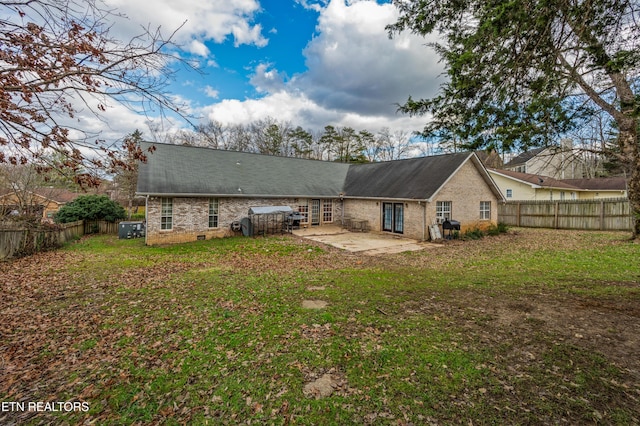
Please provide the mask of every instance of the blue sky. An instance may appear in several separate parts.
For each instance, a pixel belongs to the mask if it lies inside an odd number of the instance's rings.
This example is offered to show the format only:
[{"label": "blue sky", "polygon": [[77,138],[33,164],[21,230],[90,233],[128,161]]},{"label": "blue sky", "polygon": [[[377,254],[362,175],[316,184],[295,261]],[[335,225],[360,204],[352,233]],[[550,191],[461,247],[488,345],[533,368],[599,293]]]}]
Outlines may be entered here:
[{"label": "blue sky", "polygon": [[229,98],[240,99],[263,96],[250,83],[250,75],[257,64],[264,63],[269,63],[281,70],[285,75],[290,76],[304,72],[306,67],[302,51],[314,35],[318,12],[304,8],[300,5],[290,1],[269,0],[260,2],[263,11],[256,14],[255,19],[263,28],[264,37],[268,38],[268,42],[265,46],[247,45],[235,46],[232,38],[221,44],[211,42],[207,43],[213,55],[218,66],[207,68],[203,81],[209,84],[217,90],[220,98]]},{"label": "blue sky", "polygon": [[[170,0],[155,0],[151,9],[144,0],[104,0],[127,16],[128,20],[115,23],[113,30],[119,38],[126,39],[137,32],[140,26],[161,27],[166,33],[181,26],[174,39],[181,45],[183,57],[198,63],[205,74],[180,70],[170,89],[175,96],[189,105],[191,112],[203,121],[214,120],[226,124],[241,124],[270,117],[312,130],[322,129],[325,125],[350,126],[357,130],[367,129],[375,133],[383,128],[409,132],[421,129],[428,117],[411,118],[397,113],[397,103],[403,103],[410,95],[415,98],[428,97],[436,93],[442,69],[435,54],[425,46],[428,40],[406,33],[389,40],[384,26],[396,21],[397,11],[390,1],[374,0],[184,0],[177,2]],[[144,132],[145,120],[114,106],[109,112],[117,126],[111,130],[115,134],[140,129]],[[174,131],[185,124],[175,122]]]},{"label": "blue sky", "polygon": [[205,79],[212,82],[220,93],[220,97],[240,99],[247,97],[257,97],[261,96],[250,83],[250,75],[252,68],[261,63],[269,63],[281,70],[288,76],[304,72],[306,66],[302,51],[313,36],[318,16],[317,12],[304,8],[298,4],[288,1],[269,0],[261,2],[262,11],[257,14],[255,18],[262,26],[268,42],[265,46],[247,45],[236,46],[231,38],[222,44],[208,43],[211,50],[220,68],[208,68]]}]

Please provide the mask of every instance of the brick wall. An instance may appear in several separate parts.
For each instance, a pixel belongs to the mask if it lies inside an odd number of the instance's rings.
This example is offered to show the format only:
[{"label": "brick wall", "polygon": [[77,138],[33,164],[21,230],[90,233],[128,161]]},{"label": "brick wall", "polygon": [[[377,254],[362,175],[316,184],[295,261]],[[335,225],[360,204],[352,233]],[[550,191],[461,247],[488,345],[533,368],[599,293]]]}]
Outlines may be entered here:
[{"label": "brick wall", "polygon": [[[368,221],[371,232],[382,232],[382,206],[384,202],[402,203],[404,206],[404,231],[401,236],[420,240],[424,238],[423,231],[424,203],[419,204],[415,201],[404,201],[404,202],[389,200],[381,200],[377,201],[371,200],[357,200],[351,199],[345,201],[345,216],[357,219],[362,219]],[[426,238],[429,238],[427,233]]]},{"label": "brick wall", "polygon": [[[436,201],[452,201],[451,218],[460,222],[462,230],[475,227],[485,228],[492,224],[497,223],[498,217],[498,200],[489,187],[483,179],[480,173],[473,164],[469,161],[454,175],[440,191],[428,206],[427,211],[427,224],[433,223],[436,218]],[[491,201],[491,220],[480,220],[480,201]]]},{"label": "brick wall", "polygon": [[[147,204],[146,245],[168,244],[194,241],[203,235],[205,239],[225,237],[235,235],[231,228],[232,223],[248,216],[248,211],[251,207],[276,205],[281,206],[289,206],[295,211],[301,203],[307,202],[305,199],[297,199],[239,198],[219,198],[218,228],[208,228],[209,216],[209,198],[189,198],[173,197],[173,225],[171,230],[161,230],[161,197],[149,197]],[[333,200],[333,216],[334,222],[342,216],[342,206],[340,200]]]},{"label": "brick wall", "polygon": [[[436,221],[436,201],[452,201],[452,219],[460,221],[462,230],[475,227],[485,228],[492,224],[497,223],[498,212],[497,199],[476,168],[471,162],[467,162],[447,183],[440,191],[431,203],[427,204],[425,213],[425,204],[414,201],[404,201],[404,229],[403,236],[420,240],[429,238],[428,230],[424,226],[425,222],[427,227]],[[345,216],[369,221],[369,225],[372,232],[382,232],[382,208],[383,202],[399,202],[392,200],[361,200],[347,199],[344,206]],[[491,220],[480,220],[480,201],[491,201]]]}]

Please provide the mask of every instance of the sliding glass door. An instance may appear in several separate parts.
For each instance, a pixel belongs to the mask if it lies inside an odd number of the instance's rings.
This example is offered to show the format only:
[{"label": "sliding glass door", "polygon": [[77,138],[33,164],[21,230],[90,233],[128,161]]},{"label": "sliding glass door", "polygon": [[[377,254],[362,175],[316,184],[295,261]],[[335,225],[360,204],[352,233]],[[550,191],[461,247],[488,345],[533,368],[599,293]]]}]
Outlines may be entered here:
[{"label": "sliding glass door", "polygon": [[404,230],[404,203],[382,203],[382,215],[383,231],[398,233],[402,234]]}]

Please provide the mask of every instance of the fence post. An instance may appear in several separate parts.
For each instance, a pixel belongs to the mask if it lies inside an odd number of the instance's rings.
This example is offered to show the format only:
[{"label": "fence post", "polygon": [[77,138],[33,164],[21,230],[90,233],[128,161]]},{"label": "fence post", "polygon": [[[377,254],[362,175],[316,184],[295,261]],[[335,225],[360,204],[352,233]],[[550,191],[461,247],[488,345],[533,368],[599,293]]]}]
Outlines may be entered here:
[{"label": "fence post", "polygon": [[599,217],[600,223],[600,230],[604,230],[605,228],[605,202],[603,199],[600,203],[600,219]]},{"label": "fence post", "polygon": [[520,202],[517,203],[516,214],[516,226],[519,227],[521,226],[521,206]]},{"label": "fence post", "polygon": [[559,202],[556,201],[554,204],[554,228],[557,229],[558,229],[559,225],[559,217],[558,219],[559,213]]}]

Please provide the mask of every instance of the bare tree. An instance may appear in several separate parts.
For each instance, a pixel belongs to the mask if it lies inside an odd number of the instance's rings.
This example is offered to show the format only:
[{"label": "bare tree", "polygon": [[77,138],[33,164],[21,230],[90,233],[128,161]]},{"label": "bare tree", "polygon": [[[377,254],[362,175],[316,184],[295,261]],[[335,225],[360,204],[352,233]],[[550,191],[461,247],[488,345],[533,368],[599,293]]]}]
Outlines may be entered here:
[{"label": "bare tree", "polygon": [[411,136],[409,132],[401,131],[391,132],[389,128],[382,128],[378,133],[375,142],[375,146],[373,150],[376,155],[372,155],[371,161],[387,161],[405,158],[410,155],[411,143]]},{"label": "bare tree", "polygon": [[45,202],[54,198],[56,193],[62,188],[66,190],[70,189],[75,190],[79,188],[70,188],[61,181],[51,182],[48,175],[39,173],[37,167],[31,164],[0,164],[0,195],[3,195],[0,205],[0,215],[8,214],[14,211],[21,217],[30,217],[39,218],[42,214]]},{"label": "bare tree", "polygon": [[226,149],[226,147],[230,145],[228,140],[230,135],[227,126],[220,122],[214,120],[210,120],[207,122],[196,126],[196,133],[200,136],[201,142],[201,146],[204,146],[217,149]]},{"label": "bare tree", "polygon": [[122,144],[122,150],[118,157],[120,166],[115,170],[114,182],[116,183],[118,190],[120,196],[125,199],[127,203],[128,219],[130,219],[133,211],[133,203],[136,193],[137,185],[139,160],[135,154],[139,149],[139,145],[143,140],[142,134],[138,129],[125,138]]},{"label": "bare tree", "polygon": [[[159,114],[171,111],[181,114],[181,110],[164,90],[174,74],[168,65],[178,59],[171,52],[173,33],[166,36],[158,29],[142,28],[139,35],[125,43],[110,36],[108,20],[116,15],[98,0],[0,0],[1,17],[0,22],[0,105],[0,163],[25,164],[31,161],[40,162],[40,171],[54,169],[73,176],[76,181],[84,185],[98,185],[100,180],[90,173],[79,173],[81,169],[108,168],[117,163],[114,148],[95,140],[99,137],[72,124],[81,110],[89,111],[101,120],[112,101],[142,113],[149,112],[153,106]],[[61,164],[48,163],[43,153],[61,153],[67,160]],[[144,157],[144,153],[136,152],[137,157]]]}]

